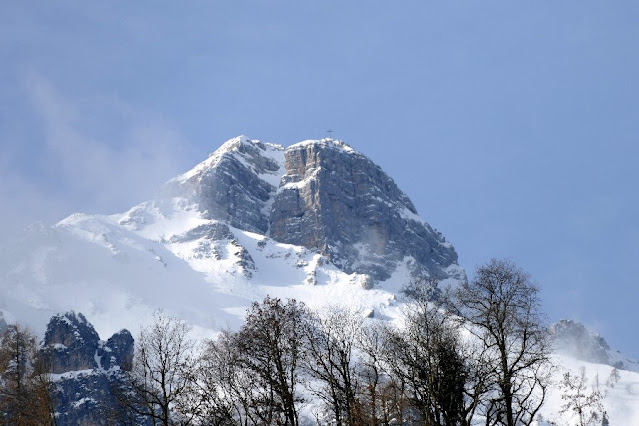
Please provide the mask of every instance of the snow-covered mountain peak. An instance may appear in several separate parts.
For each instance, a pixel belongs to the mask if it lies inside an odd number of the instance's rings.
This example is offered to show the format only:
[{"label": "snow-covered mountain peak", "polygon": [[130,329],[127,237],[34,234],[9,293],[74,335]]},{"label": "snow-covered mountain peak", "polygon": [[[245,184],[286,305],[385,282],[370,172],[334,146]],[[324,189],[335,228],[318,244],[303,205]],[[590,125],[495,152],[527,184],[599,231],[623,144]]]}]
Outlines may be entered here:
[{"label": "snow-covered mountain peak", "polygon": [[317,306],[332,300],[355,305],[370,313],[396,309],[394,295],[415,276],[430,276],[454,282],[466,279],[451,243],[417,216],[409,199],[381,168],[343,142],[330,139],[304,141],[286,148],[241,136],[227,141],[196,167],[166,183],[160,198],[143,202],[121,214],[105,215],[72,214],[51,227],[39,226],[18,244],[0,248],[0,290],[6,291],[0,306],[7,318],[34,317],[34,327],[41,327],[51,315],[73,309],[89,315],[100,333],[108,334],[127,326],[135,330],[134,317],[146,318],[154,308],[164,307],[204,330],[214,328],[212,316],[219,325],[237,323],[250,303],[267,295],[294,297]]},{"label": "snow-covered mountain peak", "polygon": [[[250,304],[265,297],[294,298],[315,309],[338,305],[370,317],[398,321],[403,304],[402,290],[416,277],[432,277],[451,285],[467,279],[451,243],[419,216],[409,198],[378,165],[343,142],[331,139],[307,140],[285,148],[239,136],[228,141],[191,170],[167,182],[161,197],[140,203],[123,213],[102,216],[76,213],[49,227],[39,223],[29,228],[19,240],[0,245],[0,331],[15,320],[28,325],[45,338],[45,325],[51,316],[61,331],[69,321],[71,333],[88,321],[96,327],[89,340],[92,345],[83,367],[108,370],[111,357],[99,357],[98,335],[115,335],[104,347],[112,348],[119,329],[128,328],[135,337],[140,327],[152,321],[154,311],[159,308],[192,324],[194,337],[212,337],[219,329],[239,327]],[[558,381],[563,371],[578,372],[583,366],[590,381],[607,378],[613,369],[623,369],[608,387],[611,419],[626,419],[627,406],[618,401],[637,401],[639,364],[610,349],[604,339],[575,322],[563,321],[553,327],[557,345],[556,357],[565,368],[554,377]],[[545,419],[558,418],[562,396],[558,387],[543,412]],[[66,345],[61,338],[50,342],[55,351]],[[73,310],[87,317],[58,314]]]},{"label": "snow-covered mountain peak", "polygon": [[340,150],[356,155],[364,155],[354,149],[348,144],[341,140],[334,139],[328,138],[318,140],[307,140],[299,142],[289,146],[286,150],[292,150],[296,149],[305,148],[311,145],[319,146],[325,149],[335,149]]},{"label": "snow-covered mountain peak", "polygon": [[255,147],[263,151],[281,151],[285,150],[285,147],[281,145],[262,141],[256,139],[252,139],[244,135],[240,135],[225,142],[214,152],[243,151],[243,149],[251,149]]},{"label": "snow-covered mountain peak", "polygon": [[551,326],[550,331],[554,338],[554,351],[560,354],[586,362],[608,365],[616,368],[639,372],[639,363],[636,361],[624,356],[619,352],[612,349],[608,344],[604,338],[597,333],[587,328],[582,323],[572,320],[561,320]]},{"label": "snow-covered mountain peak", "polygon": [[[194,178],[201,181],[203,176],[222,161],[231,161],[235,159],[258,174],[277,175],[273,172],[278,171],[283,155],[281,154],[284,150],[284,146],[268,143],[264,143],[258,140],[253,140],[243,135],[228,140],[212,153],[203,161],[190,170],[170,180],[167,184],[184,183]],[[273,178],[265,177],[273,185],[277,185]],[[269,165],[263,164],[269,162],[268,159],[272,160]],[[273,162],[278,163],[275,169]]]},{"label": "snow-covered mountain peak", "polygon": [[[13,321],[24,322],[44,337],[47,320],[60,312],[81,311],[86,317],[55,316],[62,327],[67,319],[84,324],[88,319],[95,327],[88,364],[94,359],[97,334],[108,336],[128,327],[135,336],[140,328],[152,321],[153,311],[159,308],[192,324],[194,337],[210,337],[221,328],[238,328],[251,302],[266,297],[294,298],[314,308],[339,305],[375,318],[399,320],[403,304],[402,291],[415,277],[432,277],[451,285],[467,279],[451,243],[419,216],[409,198],[379,166],[341,141],[329,139],[304,141],[285,148],[279,145],[267,144],[243,136],[229,140],[196,167],[166,183],[162,197],[140,203],[122,214],[94,215],[75,213],[51,226],[36,223],[19,240],[0,246],[0,330]],[[608,390],[616,402],[636,392],[639,364],[610,349],[604,340],[577,323],[564,320],[554,327],[559,362],[573,373],[585,366],[588,378],[607,377],[613,369],[620,368],[618,384]],[[551,403],[543,413],[546,419],[556,415],[560,407]],[[611,408],[611,418],[623,418],[623,409]],[[107,356],[97,365],[107,368]],[[560,393],[548,399],[561,402]]]},{"label": "snow-covered mountain peak", "polygon": [[[278,242],[296,245],[318,252],[344,272],[366,274],[375,282],[387,280],[405,259],[410,259],[412,275],[465,280],[464,272],[457,264],[457,255],[452,245],[426,222],[419,217],[412,202],[377,164],[342,141],[333,139],[307,140],[292,145],[285,149],[281,145],[267,144],[241,136],[227,141],[207,159],[191,170],[169,181],[164,192],[167,198],[179,198],[194,206],[201,216],[197,219],[216,221],[216,236],[223,225],[268,237]],[[138,222],[153,220],[143,210],[124,220],[132,226]]]}]

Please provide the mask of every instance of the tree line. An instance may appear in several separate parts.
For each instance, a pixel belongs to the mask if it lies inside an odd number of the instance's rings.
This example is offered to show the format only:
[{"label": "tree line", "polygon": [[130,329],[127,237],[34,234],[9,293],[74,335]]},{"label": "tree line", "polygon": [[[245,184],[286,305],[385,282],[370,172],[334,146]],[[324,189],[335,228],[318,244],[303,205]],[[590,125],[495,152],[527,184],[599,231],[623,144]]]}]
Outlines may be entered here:
[{"label": "tree line", "polygon": [[342,308],[313,311],[300,302],[268,297],[248,308],[244,325],[237,331],[224,331],[217,338],[198,345],[189,338],[189,327],[176,319],[158,312],[154,325],[142,330],[137,341],[133,365],[119,389],[115,389],[131,424],[143,422],[162,425],[300,425],[300,408],[305,404],[312,404],[317,423],[349,426],[407,424],[465,426],[473,424],[514,426],[532,424],[547,395],[551,365],[549,359],[549,336],[540,307],[538,289],[528,274],[508,260],[493,260],[477,269],[473,280],[450,292],[439,290],[436,282],[427,280],[413,283],[404,291],[409,297],[398,324],[363,317],[362,313]]},{"label": "tree line", "polygon": [[[122,371],[110,390],[120,404],[104,424],[193,425],[247,426],[252,425],[300,425],[300,409],[310,403],[317,424],[354,426],[365,425],[528,425],[532,423],[546,397],[550,376],[549,337],[540,306],[538,290],[530,276],[510,261],[494,259],[477,268],[474,279],[449,292],[439,288],[436,281],[424,280],[411,283],[403,292],[407,300],[395,324],[382,319],[366,318],[361,312],[336,307],[313,311],[300,302],[268,297],[252,304],[239,331],[222,331],[217,338],[198,343],[189,337],[190,328],[182,321],[157,311],[153,325],[142,329],[135,344],[135,355],[130,371]],[[50,425],[56,422],[49,369],[39,352],[34,334],[18,325],[7,326],[0,339],[0,425]],[[569,409],[581,414],[585,404],[576,399]]]},{"label": "tree line", "polygon": [[50,366],[39,353],[35,335],[26,328],[18,324],[11,324],[0,334],[0,425],[36,426],[45,425],[55,425],[54,405],[51,396]]}]

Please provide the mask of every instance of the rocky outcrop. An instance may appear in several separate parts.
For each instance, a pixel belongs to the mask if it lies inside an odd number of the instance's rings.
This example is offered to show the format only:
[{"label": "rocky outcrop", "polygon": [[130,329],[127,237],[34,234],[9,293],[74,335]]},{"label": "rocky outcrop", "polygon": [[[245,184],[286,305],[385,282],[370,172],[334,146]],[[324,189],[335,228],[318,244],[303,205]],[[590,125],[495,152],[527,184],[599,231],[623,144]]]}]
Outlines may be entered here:
[{"label": "rocky outcrop", "polygon": [[47,354],[53,373],[64,373],[70,371],[93,369],[99,367],[95,358],[99,343],[99,336],[93,327],[81,313],[76,315],[73,311],[53,316],[48,325],[44,341],[44,349]]},{"label": "rocky outcrop", "polygon": [[0,310],[0,336],[2,336],[7,329],[7,324],[4,318],[4,316],[2,312]]},{"label": "rocky outcrop", "polygon": [[[220,222],[200,226],[185,234],[173,237],[169,242],[179,243],[199,239],[196,255],[223,258],[222,251],[216,241],[225,240],[240,244],[232,236],[233,231],[225,225],[269,236],[275,241],[302,246],[320,253],[336,266],[349,274],[355,272],[369,276],[372,283],[388,279],[401,262],[407,262],[413,276],[465,280],[465,274],[457,264],[457,253],[443,236],[418,217],[416,209],[410,200],[383,170],[366,157],[342,142],[330,139],[300,142],[285,149],[278,145],[266,144],[243,137],[238,137],[227,142],[202,163],[190,171],[169,181],[164,189],[171,195],[185,198],[198,205],[203,217]],[[245,275],[250,277],[254,266],[249,254],[239,249],[234,251]]]},{"label": "rocky outcrop", "polygon": [[211,240],[221,240],[225,239],[230,240],[234,238],[234,236],[227,225],[217,222],[209,223],[198,226],[190,230],[183,234],[172,236],[169,242],[172,243],[182,243],[204,238]]},{"label": "rocky outcrop", "polygon": [[170,244],[197,242],[196,247],[192,249],[191,256],[198,259],[207,258],[213,258],[217,260],[221,260],[231,257],[235,260],[235,264],[245,277],[250,278],[256,269],[254,261],[249,252],[239,243],[234,235],[226,224],[219,222],[212,222],[206,224],[200,225],[182,234],[172,236],[168,241]]},{"label": "rocky outcrop", "polygon": [[71,311],[64,314],[58,314],[51,319],[47,327],[43,344],[42,351],[51,367],[51,372],[58,374],[75,371],[95,369],[106,370],[114,368],[121,369],[126,371],[130,369],[133,357],[134,342],[133,338],[128,330],[122,330],[115,334],[105,342],[101,341],[94,328],[81,313]]},{"label": "rocky outcrop", "polygon": [[272,205],[270,235],[275,240],[315,249],[326,255],[331,262],[345,271],[367,274],[377,280],[387,280],[400,261],[408,257],[412,258],[412,271],[415,276],[428,276],[440,279],[448,278],[450,274],[446,269],[457,262],[457,254],[451,245],[445,241],[444,237],[419,218],[413,204],[382,169],[366,157],[339,141],[326,140],[303,142],[289,147],[285,153],[285,173]]},{"label": "rocky outcrop", "polygon": [[100,360],[100,365],[102,369],[109,370],[117,367],[118,368],[124,371],[130,371],[132,365],[134,353],[134,340],[131,334],[128,330],[124,329],[116,333],[104,343],[99,346],[97,353]]},{"label": "rocky outcrop", "polygon": [[639,371],[639,364],[635,361],[624,357],[618,352],[612,350],[604,338],[598,334],[588,329],[581,323],[571,320],[561,320],[550,327],[550,332],[553,338],[554,346],[555,351],[583,361],[594,363],[609,365],[621,369],[625,369],[633,371]]},{"label": "rocky outcrop", "polygon": [[164,190],[169,194],[183,196],[196,201],[206,218],[222,220],[236,228],[264,234],[268,231],[268,204],[279,180],[280,173],[280,164],[277,160],[284,149],[280,146],[254,142],[245,137],[238,137],[227,142],[204,162],[191,171],[169,181]]},{"label": "rocky outcrop", "polygon": [[553,337],[555,346],[557,350],[586,361],[607,364],[610,362],[608,352],[610,348],[604,338],[590,331],[581,323],[570,320],[562,320],[552,325],[550,330]]},{"label": "rocky outcrop", "polygon": [[55,391],[53,397],[56,415],[56,426],[69,426],[84,425],[101,426],[127,424],[145,424],[142,420],[134,422],[128,419],[122,404],[115,392],[123,386],[126,382],[121,373],[117,371],[105,372],[101,370],[80,371],[68,376],[64,376],[55,383]]},{"label": "rocky outcrop", "polygon": [[114,390],[126,388],[123,372],[131,369],[134,352],[134,341],[129,331],[123,330],[116,333],[105,342],[100,340],[94,328],[81,313],[69,312],[52,317],[47,328],[41,354],[51,367],[52,372],[57,374],[54,378],[53,400],[55,404],[56,420],[57,425],[97,425],[120,424],[122,411],[121,405]]}]

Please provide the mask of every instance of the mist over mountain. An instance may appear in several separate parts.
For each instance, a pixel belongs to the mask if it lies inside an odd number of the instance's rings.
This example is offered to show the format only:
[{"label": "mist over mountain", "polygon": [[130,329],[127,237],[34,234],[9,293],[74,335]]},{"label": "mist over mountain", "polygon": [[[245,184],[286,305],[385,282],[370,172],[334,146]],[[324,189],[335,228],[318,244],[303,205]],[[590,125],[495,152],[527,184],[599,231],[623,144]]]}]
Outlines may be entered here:
[{"label": "mist over mountain", "polygon": [[388,175],[366,157],[338,140],[305,141],[286,148],[240,137],[227,142],[204,162],[168,183],[165,192],[188,199],[196,204],[203,217],[224,222],[235,228],[261,234],[278,242],[301,246],[320,253],[346,273],[366,274],[377,282],[389,279],[399,263],[410,256],[413,275],[445,279],[452,277],[463,279],[463,272],[457,269],[457,255],[451,244],[419,217],[413,204]]},{"label": "mist over mountain", "polygon": [[[250,304],[267,296],[296,299],[315,309],[342,305],[366,317],[396,322],[403,308],[402,291],[411,283],[437,280],[442,288],[467,282],[453,245],[418,214],[411,200],[380,167],[342,141],[328,139],[303,141],[286,148],[241,136],[228,141],[192,169],[166,182],[155,199],[145,201],[120,214],[94,215],[76,213],[51,226],[35,223],[20,238],[0,246],[0,332],[13,322],[25,323],[44,338],[44,346],[55,355],[55,371],[63,388],[76,389],[76,375],[99,396],[105,393],[113,374],[112,368],[128,365],[132,356],[132,336],[151,321],[158,307],[190,324],[196,338],[212,338],[224,328],[238,329]],[[558,359],[568,368],[577,368],[578,362],[594,363],[598,375],[611,366],[624,370],[623,380],[632,396],[637,363],[614,352],[605,341],[577,323],[566,321],[553,325]],[[85,396],[64,401],[67,419],[78,419],[72,407]],[[114,336],[104,343],[97,336]]]},{"label": "mist over mountain", "polygon": [[52,315],[72,309],[88,314],[101,334],[110,334],[144,320],[156,307],[165,307],[206,330],[239,323],[238,315],[255,299],[271,294],[295,297],[318,305],[333,300],[337,303],[353,303],[369,310],[393,309],[394,292],[417,277],[431,277],[449,284],[466,280],[465,271],[458,265],[456,252],[444,236],[419,217],[411,201],[381,169],[362,154],[337,140],[305,141],[286,148],[241,137],[231,139],[193,169],[166,182],[157,199],[144,202],[121,214],[105,215],[73,214],[52,226],[32,225],[19,240],[0,247],[0,287],[4,295],[0,308],[8,319],[26,321],[39,331]]}]

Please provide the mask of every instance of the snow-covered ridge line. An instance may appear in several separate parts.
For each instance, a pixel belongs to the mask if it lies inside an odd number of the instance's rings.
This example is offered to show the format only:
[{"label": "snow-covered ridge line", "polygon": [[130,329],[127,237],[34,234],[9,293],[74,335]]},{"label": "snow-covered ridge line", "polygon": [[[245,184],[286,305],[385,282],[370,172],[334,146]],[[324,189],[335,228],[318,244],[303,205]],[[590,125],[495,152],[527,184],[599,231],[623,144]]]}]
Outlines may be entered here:
[{"label": "snow-covered ridge line", "polygon": [[[71,310],[85,313],[100,335],[111,335],[126,327],[134,334],[152,320],[153,311],[160,308],[192,325],[194,338],[211,338],[223,328],[238,329],[250,304],[265,297],[294,298],[315,309],[335,305],[364,312],[374,319],[398,321],[402,307],[401,291],[416,274],[439,270],[442,286],[462,283],[466,276],[450,243],[411,209],[412,202],[376,164],[339,140],[308,140],[286,147],[264,143],[242,136],[228,141],[195,168],[169,181],[184,192],[141,203],[122,214],[102,215],[73,214],[52,226],[34,225],[21,241],[0,247],[0,318],[25,323],[43,336],[42,325],[53,315]],[[586,347],[600,357],[594,365],[557,355],[571,371],[585,364],[589,378],[608,375],[615,366],[637,371],[638,364],[599,344],[600,339],[584,333],[587,345],[577,346],[581,355]],[[636,401],[638,374],[622,370],[619,385],[609,391],[611,419],[622,419],[625,412],[636,415],[623,401]],[[279,239],[270,231],[276,206],[282,220]],[[299,237],[305,232],[319,241],[327,228],[332,234],[315,247]],[[94,353],[90,359],[99,367],[104,367],[110,358]],[[205,209],[192,195],[197,190],[210,199]],[[407,246],[392,259],[386,246]],[[544,414],[545,418],[557,418],[552,404]],[[59,352],[70,348],[58,342],[51,347]],[[381,268],[385,268],[377,281],[371,277]],[[75,378],[88,375],[92,371],[86,369]],[[87,323],[83,316],[77,324]]]},{"label": "snow-covered ridge line", "polygon": [[294,149],[305,148],[312,145],[320,146],[324,148],[331,149],[342,150],[349,153],[361,156],[364,156],[360,152],[354,149],[349,145],[341,140],[327,138],[317,140],[313,139],[306,140],[293,144],[285,149]]},{"label": "snow-covered ridge line", "polygon": [[239,151],[242,146],[249,146],[256,147],[273,157],[277,157],[277,155],[273,155],[272,152],[283,152],[284,148],[282,145],[267,143],[251,139],[243,135],[231,139],[221,145],[218,149],[211,153],[207,159],[197,165],[192,169],[169,180],[167,183],[182,183],[196,175],[216,166],[226,155],[234,155],[248,167],[252,167],[242,160],[242,155]]},{"label": "snow-covered ridge line", "polygon": [[[247,167],[253,168],[243,157],[243,153],[239,152],[242,146],[254,146],[264,151],[263,155],[270,157],[274,159],[283,166],[283,157],[285,151],[305,148],[311,145],[317,145],[327,149],[341,150],[357,156],[364,156],[341,140],[327,139],[311,140],[311,139],[295,143],[287,147],[279,144],[264,142],[241,135],[227,141],[216,150],[204,161],[200,163],[190,170],[169,180],[168,183],[175,182],[183,182],[204,171],[217,165],[222,160],[225,155],[233,155]],[[277,188],[280,179],[284,173],[281,173],[276,180],[270,175],[259,176]],[[280,169],[284,171],[284,166]]]},{"label": "snow-covered ridge line", "polygon": [[[73,309],[90,314],[101,333],[113,333],[137,317],[145,318],[157,307],[164,306],[201,328],[202,332],[213,329],[211,315],[235,324],[245,306],[267,294],[297,294],[301,298],[317,297],[325,302],[323,294],[332,293],[340,299],[357,303],[351,296],[367,298],[365,286],[380,293],[366,302],[366,309],[381,311],[392,293],[410,278],[419,263],[441,269],[440,275],[453,280],[464,279],[463,269],[456,264],[456,255],[440,256],[427,264],[412,252],[398,252],[391,261],[385,254],[388,221],[400,219],[409,224],[411,237],[433,235],[429,248],[455,251],[429,225],[410,210],[411,202],[378,166],[342,141],[327,139],[302,141],[287,147],[239,136],[226,142],[205,160],[190,170],[171,180],[175,193],[142,203],[121,214],[103,215],[72,214],[52,227],[34,227],[22,244],[11,248],[15,252],[4,265],[0,260],[0,289],[7,287],[4,303],[0,300],[0,310],[6,310],[7,318],[18,312],[34,312],[34,327],[40,327],[46,315]],[[286,229],[296,224],[284,224],[276,238],[271,232],[274,208],[283,213],[290,205],[287,196],[302,209],[301,215],[329,218],[334,212],[310,210],[327,208],[332,202],[352,205],[359,217],[371,216],[349,225],[319,221],[303,229],[335,234],[320,245],[296,241]],[[340,234],[342,228],[366,227],[371,222],[375,227],[350,236]],[[209,303],[209,297],[216,308],[205,313],[199,309]],[[349,246],[357,243],[354,238],[361,238],[359,248],[348,254]],[[285,179],[287,165],[291,169],[290,182]],[[313,207],[307,200],[324,199]],[[379,280],[370,278],[382,268]],[[291,193],[281,194],[277,189],[285,188]],[[352,259],[359,252],[368,257]],[[393,229],[402,230],[403,224],[395,224]],[[203,207],[201,195],[209,198]],[[359,186],[365,187],[358,193],[352,192]],[[177,281],[179,290],[170,287]],[[378,215],[385,210],[385,219]]]}]

